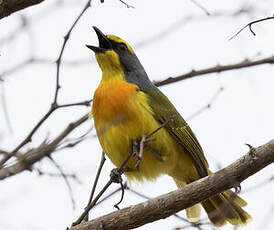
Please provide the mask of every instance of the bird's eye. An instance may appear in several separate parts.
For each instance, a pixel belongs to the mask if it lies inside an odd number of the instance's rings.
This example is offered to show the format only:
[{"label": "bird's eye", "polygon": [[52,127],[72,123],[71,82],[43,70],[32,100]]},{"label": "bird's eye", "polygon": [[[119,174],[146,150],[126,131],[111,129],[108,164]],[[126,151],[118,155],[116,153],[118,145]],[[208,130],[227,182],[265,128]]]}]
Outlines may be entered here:
[{"label": "bird's eye", "polygon": [[118,43],[120,44],[118,46],[120,50],[125,51],[127,50],[127,48],[126,44],[122,43]]}]

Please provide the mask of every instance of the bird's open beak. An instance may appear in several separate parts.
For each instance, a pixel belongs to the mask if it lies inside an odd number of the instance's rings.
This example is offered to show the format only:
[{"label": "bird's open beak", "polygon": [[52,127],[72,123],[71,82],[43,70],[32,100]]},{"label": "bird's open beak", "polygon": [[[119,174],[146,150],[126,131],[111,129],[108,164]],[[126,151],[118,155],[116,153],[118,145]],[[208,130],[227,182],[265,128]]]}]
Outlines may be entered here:
[{"label": "bird's open beak", "polygon": [[99,47],[92,46],[90,45],[86,45],[87,47],[96,53],[97,52],[103,52],[107,50],[112,49],[112,46],[109,40],[97,27],[93,26],[93,28],[95,31],[97,35],[99,43]]}]

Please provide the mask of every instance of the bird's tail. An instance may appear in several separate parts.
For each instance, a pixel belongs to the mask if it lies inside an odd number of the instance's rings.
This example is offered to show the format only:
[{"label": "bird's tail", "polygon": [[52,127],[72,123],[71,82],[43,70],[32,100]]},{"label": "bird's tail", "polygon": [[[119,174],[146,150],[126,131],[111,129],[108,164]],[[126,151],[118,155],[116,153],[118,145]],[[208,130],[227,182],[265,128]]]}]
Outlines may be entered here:
[{"label": "bird's tail", "polygon": [[[251,220],[251,216],[240,207],[248,205],[245,201],[236,194],[230,190],[227,190],[208,199],[200,203],[205,210],[211,222],[216,226],[222,226],[228,222],[237,226],[246,224]],[[189,221],[194,222],[198,221],[200,218],[200,204],[198,204],[186,209],[187,217]],[[181,187],[185,186],[185,183],[175,180],[177,187]]]}]

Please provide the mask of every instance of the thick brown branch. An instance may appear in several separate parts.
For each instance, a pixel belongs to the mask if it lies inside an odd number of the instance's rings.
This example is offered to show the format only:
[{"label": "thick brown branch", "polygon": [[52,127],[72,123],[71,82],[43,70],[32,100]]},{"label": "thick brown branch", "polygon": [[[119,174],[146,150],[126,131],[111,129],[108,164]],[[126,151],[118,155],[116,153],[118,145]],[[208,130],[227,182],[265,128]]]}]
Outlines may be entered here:
[{"label": "thick brown branch", "polygon": [[256,61],[245,60],[235,64],[225,65],[218,65],[210,68],[199,70],[193,70],[185,74],[177,76],[178,77],[170,77],[164,80],[155,82],[155,86],[160,86],[191,78],[201,75],[213,73],[218,73],[230,70],[234,70],[253,66],[265,64],[273,64],[274,62],[274,56],[269,56],[271,57],[261,59]]},{"label": "thick brown branch", "polygon": [[70,230],[89,230],[102,229],[106,230],[123,229],[132,229],[157,220],[165,218],[179,211],[189,207],[216,194],[233,187],[270,164],[274,162],[274,138],[273,140],[257,148],[251,148],[249,152],[245,155],[227,167],[209,176],[194,182],[182,188],[142,203],[119,210],[106,215],[70,228]]},{"label": "thick brown branch", "polygon": [[44,142],[38,147],[30,150],[22,156],[22,160],[21,157],[18,162],[13,164],[10,166],[0,169],[0,180],[2,180],[6,178],[17,174],[25,170],[29,170],[32,165],[33,164],[40,160],[44,157],[48,156],[57,148],[59,143],[73,130],[84,122],[88,119],[88,114],[85,115],[78,120],[68,125],[66,129],[57,137],[52,141],[49,143]]},{"label": "thick brown branch", "polygon": [[26,8],[40,3],[44,1],[45,0],[0,0],[0,19],[4,18],[4,17],[8,16],[13,13]]}]

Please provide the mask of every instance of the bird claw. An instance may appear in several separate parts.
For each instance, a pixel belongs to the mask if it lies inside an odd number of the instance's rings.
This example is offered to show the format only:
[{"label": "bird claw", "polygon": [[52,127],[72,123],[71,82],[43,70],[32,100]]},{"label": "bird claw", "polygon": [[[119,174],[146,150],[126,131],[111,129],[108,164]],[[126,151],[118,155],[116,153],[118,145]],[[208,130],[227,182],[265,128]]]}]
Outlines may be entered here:
[{"label": "bird claw", "polygon": [[137,152],[136,157],[137,157],[137,161],[135,166],[138,171],[139,171],[141,160],[142,162],[143,157],[143,153],[146,141],[147,143],[149,139],[150,139],[152,138],[147,138],[147,136],[146,135],[142,135],[141,139],[139,143],[139,152]]},{"label": "bird claw", "polygon": [[254,160],[258,158],[256,154],[256,150],[252,145],[248,144],[246,144],[249,148],[249,154],[252,158]]},{"label": "bird claw", "polygon": [[235,191],[236,194],[237,192],[237,194],[241,192],[241,185],[239,184],[234,187]]},{"label": "bird claw", "polygon": [[121,177],[122,172],[117,168],[115,168],[111,170],[110,177],[112,182],[115,183],[122,183],[122,175]]}]

